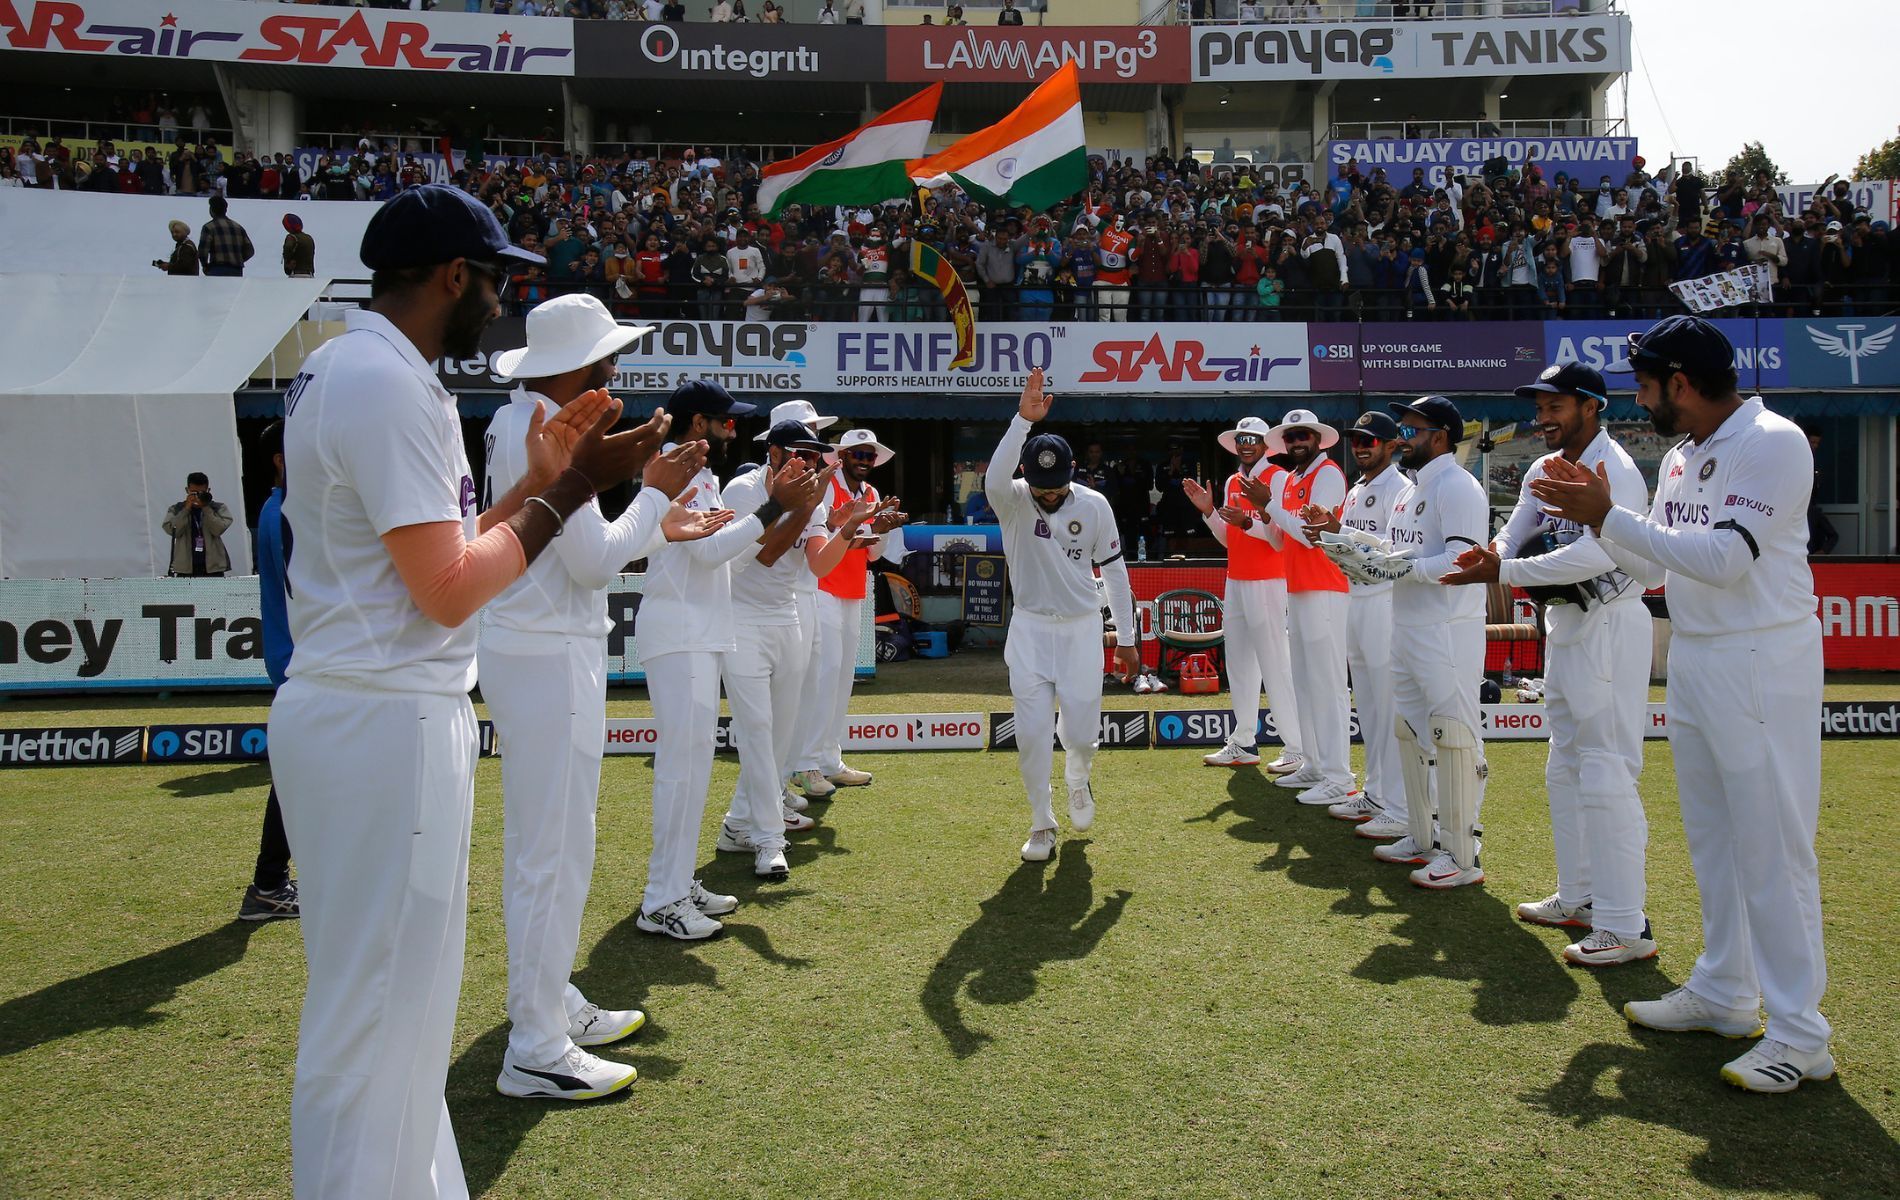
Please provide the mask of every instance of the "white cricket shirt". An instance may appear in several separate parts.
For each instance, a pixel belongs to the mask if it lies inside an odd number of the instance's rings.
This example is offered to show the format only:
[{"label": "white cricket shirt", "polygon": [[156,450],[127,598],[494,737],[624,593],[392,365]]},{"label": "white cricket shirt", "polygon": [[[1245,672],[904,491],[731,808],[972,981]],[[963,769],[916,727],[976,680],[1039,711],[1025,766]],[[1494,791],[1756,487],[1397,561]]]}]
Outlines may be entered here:
[{"label": "white cricket shirt", "polygon": [[[1587,582],[1600,599],[1634,598],[1662,581],[1662,570],[1633,552],[1600,540],[1587,528],[1548,513],[1530,490],[1531,481],[1545,476],[1548,462],[1562,454],[1557,451],[1537,459],[1524,474],[1518,500],[1507,522],[1491,542],[1500,557],[1499,581],[1510,586],[1523,587]],[[1578,458],[1578,466],[1594,474],[1603,465],[1615,503],[1639,511],[1645,506],[1649,493],[1638,466],[1606,430],[1601,430]],[[1526,558],[1515,557],[1529,540],[1543,532],[1553,532],[1561,546],[1555,551]]]},{"label": "white cricket shirt", "polygon": [[1101,602],[1095,579],[1097,566],[1115,565],[1103,574],[1116,631],[1134,631],[1133,605],[1114,516],[1106,497],[1085,485],[1073,483],[1068,497],[1054,513],[1044,513],[1034,501],[1026,481],[1011,477],[1032,425],[1017,414],[992,457],[986,481],[986,497],[999,518],[1014,601],[1017,609],[1045,616],[1069,618],[1099,613]]},{"label": "white cricket shirt", "polygon": [[286,489],[281,512],[289,529],[288,618],[296,648],[288,676],[327,679],[388,691],[459,695],[467,693],[475,682],[476,621],[449,630],[418,610],[381,540],[382,534],[409,525],[459,521],[470,540],[478,534],[476,491],[464,448],[455,400],[408,337],[379,314],[359,309],[346,315],[347,331],[312,353],[286,391],[284,442]]},{"label": "white cricket shirt", "polygon": [[1457,462],[1455,454],[1446,453],[1430,461],[1397,497],[1391,519],[1391,542],[1395,551],[1412,557],[1418,565],[1394,584],[1394,625],[1411,627],[1437,625],[1484,618],[1485,605],[1484,588],[1474,585],[1445,586],[1438,579],[1452,570],[1457,555],[1485,544],[1488,531],[1488,507],[1482,485]]},{"label": "white cricket shirt", "polygon": [[[1399,494],[1410,486],[1410,481],[1395,463],[1389,463],[1383,471],[1371,479],[1358,481],[1347,492],[1340,518],[1342,526],[1363,532],[1382,540],[1390,540],[1390,522]],[[1394,585],[1389,580],[1371,584],[1357,582],[1348,577],[1351,596],[1371,596],[1389,593]]]},{"label": "white cricket shirt", "polygon": [[[566,519],[563,530],[529,566],[525,574],[486,606],[486,620],[493,626],[528,633],[544,633],[578,637],[603,637],[611,630],[605,589],[630,561],[647,557],[662,539],[661,524],[671,500],[657,489],[643,487],[626,511],[609,523],[592,497]],[[545,402],[551,418],[556,406],[519,386],[508,403],[495,414],[485,435],[487,458],[483,503],[489,506],[517,483],[527,470],[525,440],[536,402]]]},{"label": "white cricket shirt", "polygon": [[[686,651],[719,652],[736,650],[732,610],[730,561],[749,552],[755,553],[764,528],[756,516],[746,515],[706,538],[687,542],[664,542],[650,555],[641,604],[636,616],[636,653],[643,663],[661,654]],[[719,482],[711,470],[703,467],[692,483],[693,493],[685,505],[693,510],[717,511],[721,506]]]},{"label": "white cricket shirt", "polygon": [[[769,567],[759,562],[756,549],[733,560],[730,578],[734,619],[750,625],[789,625],[798,623],[795,597],[803,580],[807,590],[816,590],[816,579],[807,562],[805,545],[814,537],[829,538],[827,523],[830,507],[820,502],[795,543]],[[722,505],[742,517],[756,512],[768,499],[765,465],[737,476],[727,484],[722,497]]]},{"label": "white cricket shirt", "polygon": [[1649,517],[1619,504],[1603,521],[1601,537],[1666,567],[1666,592],[1673,631],[1691,636],[1728,634],[1775,628],[1815,617],[1817,604],[1807,554],[1807,509],[1812,488],[1813,462],[1806,436],[1796,424],[1767,410],[1759,396],[1746,401],[1705,442],[1682,441],[1664,456]]}]

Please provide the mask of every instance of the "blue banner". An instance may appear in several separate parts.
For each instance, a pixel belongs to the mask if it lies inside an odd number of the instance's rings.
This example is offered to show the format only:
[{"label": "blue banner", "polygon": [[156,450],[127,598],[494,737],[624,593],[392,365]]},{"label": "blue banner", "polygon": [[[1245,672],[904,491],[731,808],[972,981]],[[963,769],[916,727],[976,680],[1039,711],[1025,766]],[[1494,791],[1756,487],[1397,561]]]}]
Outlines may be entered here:
[{"label": "blue banner", "polygon": [[1511,168],[1522,170],[1527,164],[1537,164],[1546,183],[1554,185],[1558,173],[1580,180],[1585,188],[1595,187],[1605,175],[1616,188],[1622,186],[1639,152],[1635,137],[1528,137],[1336,140],[1327,145],[1327,177],[1335,178],[1350,160],[1357,160],[1360,170],[1369,177],[1377,167],[1385,167],[1389,183],[1400,189],[1411,181],[1413,168],[1423,168],[1426,180],[1434,187],[1443,186],[1449,176],[1482,175],[1485,162],[1503,157]]},{"label": "blue banner", "polygon": [[1892,316],[1881,318],[1794,319],[1781,322],[1792,374],[1800,386],[1819,388],[1854,387],[1900,387],[1900,346],[1895,345],[1900,323]]},{"label": "blue banner", "polygon": [[[1636,318],[1614,321],[1551,321],[1542,323],[1548,362],[1577,361],[1604,372],[1627,372],[1627,335],[1647,329],[1655,323],[1653,319]],[[1744,393],[1759,388],[1783,388],[1791,386],[1787,349],[1784,345],[1783,320],[1719,319],[1714,321],[1736,348],[1735,363]],[[1633,389],[1631,377],[1626,374],[1620,380],[1613,374],[1607,381],[1614,390]],[[1797,373],[1796,382],[1802,386],[1818,385],[1808,373]]]}]

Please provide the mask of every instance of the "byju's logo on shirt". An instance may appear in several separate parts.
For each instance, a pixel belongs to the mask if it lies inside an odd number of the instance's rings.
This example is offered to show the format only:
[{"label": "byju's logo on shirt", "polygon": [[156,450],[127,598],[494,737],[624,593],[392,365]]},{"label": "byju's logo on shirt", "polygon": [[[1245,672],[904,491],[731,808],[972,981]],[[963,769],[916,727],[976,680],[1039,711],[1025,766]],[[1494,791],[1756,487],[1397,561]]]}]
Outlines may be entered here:
[{"label": "byju's logo on shirt", "polygon": [[465,518],[476,511],[476,492],[472,477],[465,475],[461,478],[460,493],[460,507],[461,515]]}]

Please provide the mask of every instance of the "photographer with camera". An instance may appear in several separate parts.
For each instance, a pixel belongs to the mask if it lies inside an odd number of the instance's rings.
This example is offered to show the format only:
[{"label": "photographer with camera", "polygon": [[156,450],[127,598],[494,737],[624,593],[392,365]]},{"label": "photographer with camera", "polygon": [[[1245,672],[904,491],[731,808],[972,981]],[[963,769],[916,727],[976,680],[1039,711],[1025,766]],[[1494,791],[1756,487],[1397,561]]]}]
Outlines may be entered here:
[{"label": "photographer with camera", "polygon": [[161,528],[173,538],[168,575],[192,577],[223,576],[230,570],[230,558],[220,535],[234,522],[228,506],[213,499],[207,476],[201,472],[193,472],[187,477],[186,498],[168,509]]}]

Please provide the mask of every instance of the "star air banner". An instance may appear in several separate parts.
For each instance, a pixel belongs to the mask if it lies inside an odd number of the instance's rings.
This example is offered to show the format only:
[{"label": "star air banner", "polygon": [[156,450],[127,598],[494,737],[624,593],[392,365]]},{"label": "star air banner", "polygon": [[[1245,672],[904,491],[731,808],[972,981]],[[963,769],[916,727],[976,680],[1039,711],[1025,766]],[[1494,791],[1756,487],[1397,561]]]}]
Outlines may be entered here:
[{"label": "star air banner", "polygon": [[107,57],[322,66],[509,76],[570,76],[574,74],[573,21],[450,12],[392,11],[204,0],[0,0],[0,48]]},{"label": "star air banner", "polygon": [[953,268],[935,248],[921,241],[912,241],[912,272],[916,277],[929,280],[943,297],[956,333],[957,351],[949,365],[953,370],[972,366],[975,361],[975,321],[974,312],[965,287]]}]

